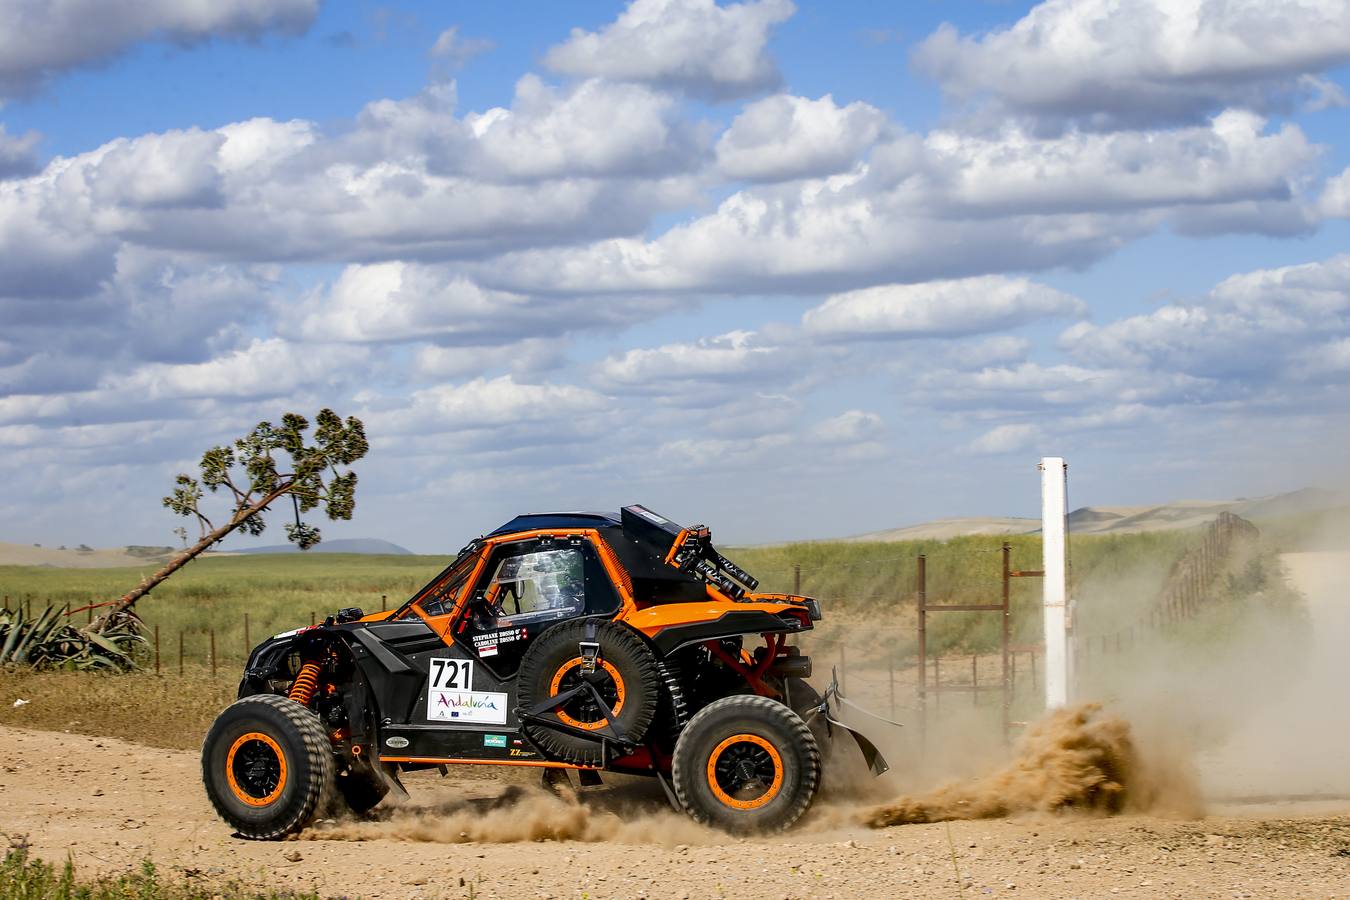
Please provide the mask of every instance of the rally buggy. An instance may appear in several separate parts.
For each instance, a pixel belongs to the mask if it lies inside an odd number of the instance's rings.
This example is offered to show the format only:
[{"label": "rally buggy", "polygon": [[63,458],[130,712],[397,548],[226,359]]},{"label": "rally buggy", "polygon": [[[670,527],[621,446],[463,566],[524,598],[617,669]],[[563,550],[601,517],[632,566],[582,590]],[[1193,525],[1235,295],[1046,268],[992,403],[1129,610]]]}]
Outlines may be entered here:
[{"label": "rally buggy", "polygon": [[[465,547],[444,571],[393,612],[365,616],[360,609],[343,609],[322,624],[275,636],[253,649],[235,702],[221,713],[206,736],[201,759],[206,790],[218,813],[244,838],[277,840],[305,828],[338,798],[358,814],[374,807],[391,790],[401,790],[399,772],[464,764],[535,766],[556,780],[572,769],[582,785],[599,783],[600,771],[655,775],[673,804],[697,819],[737,833],[787,828],[807,810],[819,785],[822,743],[832,723],[832,685],[823,697],[808,685],[812,664],[789,640],[821,618],[816,599],[756,592],[759,582],[715,550],[706,527],[681,527],[641,506],[628,506],[618,514],[563,513],[522,515]],[[886,766],[869,742],[855,734],[875,772]]]}]

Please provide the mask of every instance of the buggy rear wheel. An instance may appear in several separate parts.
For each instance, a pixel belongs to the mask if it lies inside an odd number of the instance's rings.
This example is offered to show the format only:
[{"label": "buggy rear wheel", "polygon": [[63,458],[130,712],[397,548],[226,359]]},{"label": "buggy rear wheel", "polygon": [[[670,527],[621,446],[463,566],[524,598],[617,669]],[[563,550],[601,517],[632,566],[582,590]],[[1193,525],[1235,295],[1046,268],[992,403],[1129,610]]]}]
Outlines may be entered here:
[{"label": "buggy rear wheel", "polygon": [[334,787],[334,762],[331,744],[319,720],[301,704],[278,695],[258,694],[238,700],[218,715],[205,740],[202,753],[203,779],[207,794],[218,814],[243,837],[258,840],[277,840],[304,829],[331,803]]},{"label": "buggy rear wheel", "polygon": [[674,751],[672,778],[677,798],[693,818],[734,833],[777,831],[790,827],[810,806],[820,781],[820,754],[810,729],[797,713],[775,700],[761,696],[735,695],[715,701],[696,714],[682,732]]}]

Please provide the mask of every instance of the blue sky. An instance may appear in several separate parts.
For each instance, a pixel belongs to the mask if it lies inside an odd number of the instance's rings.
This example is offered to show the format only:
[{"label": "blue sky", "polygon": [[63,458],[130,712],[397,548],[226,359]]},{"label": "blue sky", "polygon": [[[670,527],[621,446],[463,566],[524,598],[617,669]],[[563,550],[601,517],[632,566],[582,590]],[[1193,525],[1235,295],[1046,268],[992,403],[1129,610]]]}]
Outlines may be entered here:
[{"label": "blue sky", "polygon": [[91,0],[0,0],[0,522],[0,540],[74,544],[170,543],[176,522],[157,500],[203,448],[287,410],[361,415],[372,437],[353,522],[326,526],[327,536],[382,536],[426,553],[450,549],[520,510],[648,504],[740,543],[844,535],[948,515],[1034,515],[1040,455],[1068,457],[1073,504],[1142,504],[1183,497],[1227,497],[1343,483],[1350,368],[1350,2],[1135,0],[878,4],[643,0],[630,4],[321,3],[317,0],[224,0],[198,10],[158,0],[122,16]]}]

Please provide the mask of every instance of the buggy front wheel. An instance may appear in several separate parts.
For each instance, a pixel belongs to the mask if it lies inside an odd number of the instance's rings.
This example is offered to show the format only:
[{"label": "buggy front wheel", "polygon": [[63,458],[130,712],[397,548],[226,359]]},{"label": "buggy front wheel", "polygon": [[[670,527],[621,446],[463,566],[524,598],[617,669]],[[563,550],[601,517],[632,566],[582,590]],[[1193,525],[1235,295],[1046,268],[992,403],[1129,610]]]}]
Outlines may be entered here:
[{"label": "buggy front wheel", "polygon": [[218,814],[243,837],[256,840],[276,840],[298,832],[310,824],[333,800],[335,766],[331,743],[318,718],[303,705],[279,695],[261,694],[239,699],[220,714],[206,736],[202,753],[203,778],[207,794]]}]

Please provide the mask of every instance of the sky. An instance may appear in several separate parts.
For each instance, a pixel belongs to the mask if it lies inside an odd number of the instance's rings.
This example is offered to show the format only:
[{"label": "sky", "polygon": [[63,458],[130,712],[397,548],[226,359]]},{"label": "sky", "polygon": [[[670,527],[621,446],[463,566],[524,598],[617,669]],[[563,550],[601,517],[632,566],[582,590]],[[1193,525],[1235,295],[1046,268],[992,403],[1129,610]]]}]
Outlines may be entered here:
[{"label": "sky", "polygon": [[[737,544],[842,536],[957,515],[1038,515],[1040,457],[1068,459],[1071,505],[1141,505],[1174,499],[1247,497],[1345,481],[1350,414],[1350,0],[1073,0],[909,3],[643,0],[625,4],[144,0],[132,7],[93,0],[0,0],[0,540],[58,545],[171,544],[180,523],[159,501],[206,449],[287,412],[357,415],[370,436],[353,522],[320,523],[326,537],[382,537],[423,553],[446,553],[520,512],[643,504]],[[280,511],[264,536],[226,544],[281,542]]]}]

